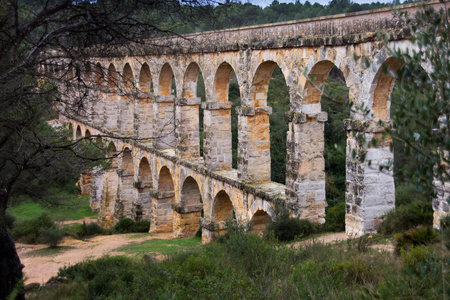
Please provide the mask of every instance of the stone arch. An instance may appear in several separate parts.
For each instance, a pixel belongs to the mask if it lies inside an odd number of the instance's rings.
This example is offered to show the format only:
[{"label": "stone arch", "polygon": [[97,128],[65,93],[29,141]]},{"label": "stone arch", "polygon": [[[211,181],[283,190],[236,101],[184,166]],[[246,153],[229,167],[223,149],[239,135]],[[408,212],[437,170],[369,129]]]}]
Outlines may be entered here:
[{"label": "stone arch", "polygon": [[162,96],[169,96],[172,94],[171,89],[172,80],[174,77],[173,69],[172,68],[169,64],[170,63],[165,63],[161,69],[159,79],[159,95]]},{"label": "stone arch", "polygon": [[147,158],[143,157],[140,162],[138,172],[136,187],[137,191],[137,199],[133,204],[132,213],[135,221],[146,220],[150,220],[151,215],[152,203],[151,195],[152,183],[152,174],[149,162]]},{"label": "stone arch", "polygon": [[134,167],[132,154],[131,149],[127,147],[123,150],[122,159],[122,163],[123,171],[129,175],[134,175]]},{"label": "stone arch", "polygon": [[[328,60],[323,60],[316,63],[313,67],[309,73],[308,77],[313,83],[306,81],[304,89],[305,93],[305,104],[319,104],[315,110],[320,112],[320,103],[323,90],[325,82],[331,69],[335,66],[334,63]],[[320,86],[320,89],[316,88]]]},{"label": "stone arch", "polygon": [[260,64],[257,69],[253,78],[251,91],[252,95],[253,105],[255,107],[262,107],[267,106],[267,94],[269,86],[269,82],[271,77],[274,70],[277,65],[277,63],[273,61],[267,61]]},{"label": "stone arch", "polygon": [[152,174],[149,162],[147,158],[143,157],[140,162],[139,167],[138,179],[140,188],[151,188],[153,187],[152,178]]},{"label": "stone arch", "polygon": [[228,96],[230,79],[233,71],[233,67],[228,63],[226,62],[222,62],[219,66],[216,72],[214,80],[214,101],[219,102],[228,102]]},{"label": "stone arch", "polygon": [[187,68],[185,72],[183,86],[183,96],[187,98],[193,98],[197,96],[197,83],[200,72],[200,68],[196,62],[191,62]]},{"label": "stone arch", "polygon": [[133,88],[134,84],[134,77],[133,72],[129,63],[126,63],[123,70],[123,86],[125,90],[129,90]]},{"label": "stone arch", "polygon": [[147,63],[144,63],[141,68],[139,78],[139,87],[142,91],[147,93],[151,92],[152,84],[151,83],[152,78],[149,66]]},{"label": "stone arch", "polygon": [[82,138],[82,133],[80,125],[78,125],[76,131],[76,139],[78,139]]},{"label": "stone arch", "polygon": [[95,82],[97,86],[103,86],[105,82],[104,73],[103,69],[100,63],[98,63],[96,64],[95,77]]},{"label": "stone arch", "polygon": [[193,237],[199,229],[199,219],[202,217],[203,207],[201,195],[198,183],[193,177],[189,176],[185,179],[181,191],[181,206],[175,206],[174,219],[174,232],[176,237]]},{"label": "stone arch", "polygon": [[118,201],[116,201],[115,206],[114,213],[114,217],[115,223],[124,218],[133,218],[132,206],[133,202],[134,180],[134,166],[131,148],[125,147],[122,154],[122,167],[119,173]]},{"label": "stone arch", "polygon": [[113,141],[110,141],[109,146],[109,154],[108,154],[112,159],[112,170],[118,169],[119,165],[119,161],[118,157],[117,157],[119,153],[118,152],[116,147]]},{"label": "stone arch", "polygon": [[87,137],[91,136],[91,133],[89,129],[86,129],[85,134],[84,136]]},{"label": "stone arch", "polygon": [[372,101],[372,109],[374,116],[375,120],[386,120],[390,118],[390,95],[394,88],[396,79],[396,73],[400,69],[401,65],[400,61],[395,58],[391,57],[386,59],[378,70],[374,78],[371,89]]},{"label": "stone arch", "polygon": [[202,199],[198,183],[197,182],[193,177],[189,176],[185,179],[185,180],[182,187],[181,194],[181,204],[184,206],[190,206],[201,205],[202,201]]},{"label": "stone arch", "polygon": [[111,63],[108,68],[107,87],[111,89],[117,88],[118,86],[118,77],[119,77],[115,67],[114,64]]},{"label": "stone arch", "polygon": [[150,232],[173,232],[173,210],[172,206],[175,201],[174,184],[171,173],[167,166],[163,166],[160,170],[158,178],[158,189],[156,194],[155,192],[152,201],[152,220],[151,225]]},{"label": "stone arch", "polygon": [[214,199],[214,202],[211,217],[212,215],[212,221],[217,222],[224,222],[225,220],[234,218],[234,207],[228,194],[223,190],[220,190],[216,195]]},{"label": "stone arch", "polygon": [[252,227],[252,232],[260,235],[265,231],[266,227],[267,224],[272,221],[272,219],[269,214],[265,211],[261,209],[255,212],[252,217],[250,223],[251,221]]}]

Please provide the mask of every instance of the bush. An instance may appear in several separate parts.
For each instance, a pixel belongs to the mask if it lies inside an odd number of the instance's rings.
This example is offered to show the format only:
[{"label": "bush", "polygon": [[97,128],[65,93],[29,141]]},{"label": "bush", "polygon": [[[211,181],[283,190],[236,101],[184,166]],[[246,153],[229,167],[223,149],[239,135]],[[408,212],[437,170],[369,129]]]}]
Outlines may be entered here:
[{"label": "bush", "polygon": [[6,224],[7,229],[12,230],[13,230],[15,221],[16,219],[13,215],[7,212],[5,216]]},{"label": "bush", "polygon": [[403,205],[408,205],[414,202],[415,201],[428,202],[426,201],[432,202],[427,199],[423,193],[418,193],[417,188],[414,184],[408,183],[400,183],[402,184],[398,184],[395,188],[395,201],[396,207],[399,207]]},{"label": "bush", "polygon": [[36,218],[18,223],[13,230],[12,235],[15,240],[20,242],[34,244],[39,242],[39,233],[41,229],[56,228],[56,224],[51,219],[48,214],[43,214]]},{"label": "bush", "polygon": [[400,249],[401,258],[403,263],[410,268],[414,269],[428,260],[436,257],[436,255],[435,251],[431,248],[424,245],[419,245],[417,246],[412,246],[408,251],[404,249]]},{"label": "bush", "polygon": [[64,231],[60,229],[55,227],[50,227],[52,228],[41,228],[39,231],[39,237],[41,241],[42,242],[49,245],[52,248],[56,248],[59,243],[61,242],[64,237]]},{"label": "bush", "polygon": [[145,232],[148,232],[150,227],[150,222],[145,220],[141,221],[135,221],[127,218],[121,220],[115,225],[114,230],[115,232],[120,233]]},{"label": "bush", "polygon": [[314,232],[314,226],[310,221],[306,220],[290,217],[289,211],[284,202],[278,201],[280,202],[275,203],[274,216],[275,216],[273,221],[267,224],[266,229],[264,235],[267,239],[272,233],[280,241],[289,241],[293,240],[297,237],[303,237],[309,235]]},{"label": "bush", "polygon": [[82,224],[80,229],[76,232],[77,237],[79,238],[83,238],[96,235],[105,234],[107,231],[103,228],[97,223],[93,222],[86,224],[83,220],[83,224]]},{"label": "bush", "polygon": [[332,207],[328,208],[327,207],[325,220],[326,220],[325,226],[326,231],[334,231],[336,232],[345,230],[345,206],[346,208],[345,202],[342,202]]},{"label": "bush", "polygon": [[394,235],[396,242],[395,250],[397,254],[401,254],[401,250],[409,251],[413,246],[424,245],[437,241],[437,235],[435,230],[430,226],[424,226],[420,225],[415,228],[409,230],[409,231],[401,233]]},{"label": "bush", "polygon": [[383,218],[383,223],[378,227],[378,232],[385,235],[405,231],[415,227],[419,225],[431,226],[433,221],[433,212],[432,205],[430,201],[426,202],[424,201],[416,200],[411,203],[407,205],[402,205],[396,209],[389,212]]},{"label": "bush", "polygon": [[441,235],[447,249],[448,250],[450,250],[450,215],[445,217],[440,220],[440,225]]}]

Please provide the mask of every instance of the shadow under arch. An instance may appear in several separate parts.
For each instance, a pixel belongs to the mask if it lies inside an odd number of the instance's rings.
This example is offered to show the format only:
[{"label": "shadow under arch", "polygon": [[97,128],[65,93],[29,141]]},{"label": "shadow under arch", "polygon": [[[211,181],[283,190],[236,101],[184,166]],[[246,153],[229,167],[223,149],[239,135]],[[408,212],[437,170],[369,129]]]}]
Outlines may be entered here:
[{"label": "shadow under arch", "polygon": [[152,203],[151,190],[153,186],[152,179],[152,174],[149,162],[147,158],[143,157],[139,164],[137,180],[135,187],[137,191],[137,195],[136,200],[133,204],[133,208],[132,212],[135,221],[147,220],[151,220]]},{"label": "shadow under arch", "polygon": [[215,196],[212,208],[212,221],[218,225],[219,234],[221,235],[226,233],[227,231],[225,224],[225,220],[229,219],[231,220],[236,218],[234,208],[230,198],[228,194],[224,190],[220,190]]},{"label": "shadow under arch", "polygon": [[181,194],[180,205],[175,207],[174,226],[174,232],[176,237],[194,237],[200,228],[199,221],[202,216],[203,212],[203,203],[199,187],[197,181],[193,177],[189,176],[184,180],[182,187]]},{"label": "shadow under arch", "polygon": [[153,193],[152,206],[152,219],[151,223],[150,232],[154,233],[159,232],[173,232],[174,227],[173,224],[173,205],[175,202],[175,191],[174,184],[171,173],[167,166],[163,166],[159,171],[158,184],[158,189]]}]

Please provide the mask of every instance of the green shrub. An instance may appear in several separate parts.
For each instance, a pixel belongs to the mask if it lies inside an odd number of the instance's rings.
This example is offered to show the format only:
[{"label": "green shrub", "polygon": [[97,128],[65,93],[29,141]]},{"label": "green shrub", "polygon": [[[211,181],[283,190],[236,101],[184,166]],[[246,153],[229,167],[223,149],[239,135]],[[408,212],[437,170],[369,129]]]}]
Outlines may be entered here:
[{"label": "green shrub", "polygon": [[83,223],[80,228],[76,233],[77,237],[80,238],[84,238],[90,236],[105,234],[107,231],[103,228],[97,223],[93,222],[86,224],[83,220]]},{"label": "green shrub", "polygon": [[395,201],[396,207],[399,207],[403,205],[408,205],[414,202],[415,201],[428,202],[426,201],[431,202],[431,200],[427,199],[423,193],[419,193],[416,186],[413,184],[404,182],[395,186]]},{"label": "green shrub", "polygon": [[402,248],[400,251],[402,262],[407,266],[411,268],[416,268],[427,260],[436,257],[436,255],[435,251],[431,248],[424,245],[418,245],[416,246],[411,246],[408,252],[407,250],[406,250]]},{"label": "green shrub", "polygon": [[284,201],[279,201],[275,203],[275,207],[273,213],[275,219],[268,223],[264,235],[266,239],[272,235],[280,241],[289,241],[293,240],[297,237],[303,237],[309,235],[315,231],[314,225],[310,221],[291,217],[288,209]]},{"label": "green shrub", "polygon": [[13,238],[17,241],[33,244],[39,242],[39,231],[42,229],[56,228],[56,224],[50,219],[49,215],[44,213],[40,216],[36,218],[18,223],[15,227],[12,233]]},{"label": "green shrub", "polygon": [[336,232],[345,230],[345,202],[342,202],[332,207],[326,209],[326,216],[325,218],[326,222],[324,228],[325,226],[326,231],[334,231]]},{"label": "green shrub", "polygon": [[402,233],[398,233],[394,235],[396,242],[395,250],[397,254],[400,254],[401,250],[409,251],[413,246],[424,245],[437,241],[437,235],[435,230],[430,226],[423,226],[421,225]]},{"label": "green shrub", "polygon": [[7,212],[5,216],[6,224],[7,229],[12,230],[13,230],[15,223],[16,219],[15,216]]},{"label": "green shrub", "polygon": [[41,228],[39,231],[39,237],[41,241],[42,242],[49,245],[52,248],[56,248],[59,243],[61,242],[64,237],[64,231],[58,228],[54,227],[49,227],[51,228]]},{"label": "green shrub", "polygon": [[141,221],[136,221],[126,218],[121,220],[115,225],[114,230],[115,232],[120,233],[144,232],[148,232],[150,227],[150,222],[145,220]]},{"label": "green shrub", "polygon": [[443,240],[448,251],[449,249],[450,251],[450,215],[448,215],[440,220],[440,223],[441,237]]},{"label": "green shrub", "polygon": [[227,232],[226,233],[222,235],[218,234],[217,239],[216,241],[219,243],[223,243],[229,239],[231,235],[238,235],[238,236],[242,235],[251,231],[251,225],[250,223],[244,224],[242,224],[235,219],[226,219],[225,222],[225,226],[227,230]]},{"label": "green shrub", "polygon": [[433,211],[431,201],[427,202],[423,201],[416,200],[411,203],[407,205],[402,205],[395,209],[387,213],[383,218],[383,223],[378,227],[378,232],[382,234],[391,234],[408,230],[415,227],[419,225],[431,226],[433,221]]}]

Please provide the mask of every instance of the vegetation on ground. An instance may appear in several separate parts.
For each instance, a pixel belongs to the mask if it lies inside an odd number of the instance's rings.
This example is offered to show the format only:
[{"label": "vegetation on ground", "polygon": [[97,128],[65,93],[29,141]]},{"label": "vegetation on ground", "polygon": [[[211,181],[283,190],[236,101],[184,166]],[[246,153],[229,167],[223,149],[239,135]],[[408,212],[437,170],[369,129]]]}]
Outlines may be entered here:
[{"label": "vegetation on ground", "polygon": [[128,254],[143,254],[147,253],[167,255],[177,251],[182,251],[194,249],[200,246],[202,241],[198,236],[193,238],[183,239],[153,239],[145,241],[138,243],[133,243],[120,247],[114,251],[120,252],[124,252]]},{"label": "vegetation on ground", "polygon": [[165,299],[169,298],[198,299],[224,298],[229,299],[270,299],[329,298],[339,299],[370,298],[390,299],[395,298],[414,298],[437,299],[450,292],[450,274],[442,271],[449,267],[450,260],[445,251],[434,245],[422,246],[401,256],[364,247],[364,243],[342,243],[331,245],[316,243],[308,244],[297,248],[284,246],[273,241],[268,242],[256,235],[235,233],[222,243],[215,243],[193,248],[183,252],[177,251],[169,254],[167,259],[161,262],[127,257],[106,257],[93,261],[89,261],[60,269],[58,275],[68,278],[68,283],[32,295],[31,299],[53,299],[57,297],[67,299],[92,299],[102,297],[113,299],[133,299],[140,298]]}]

